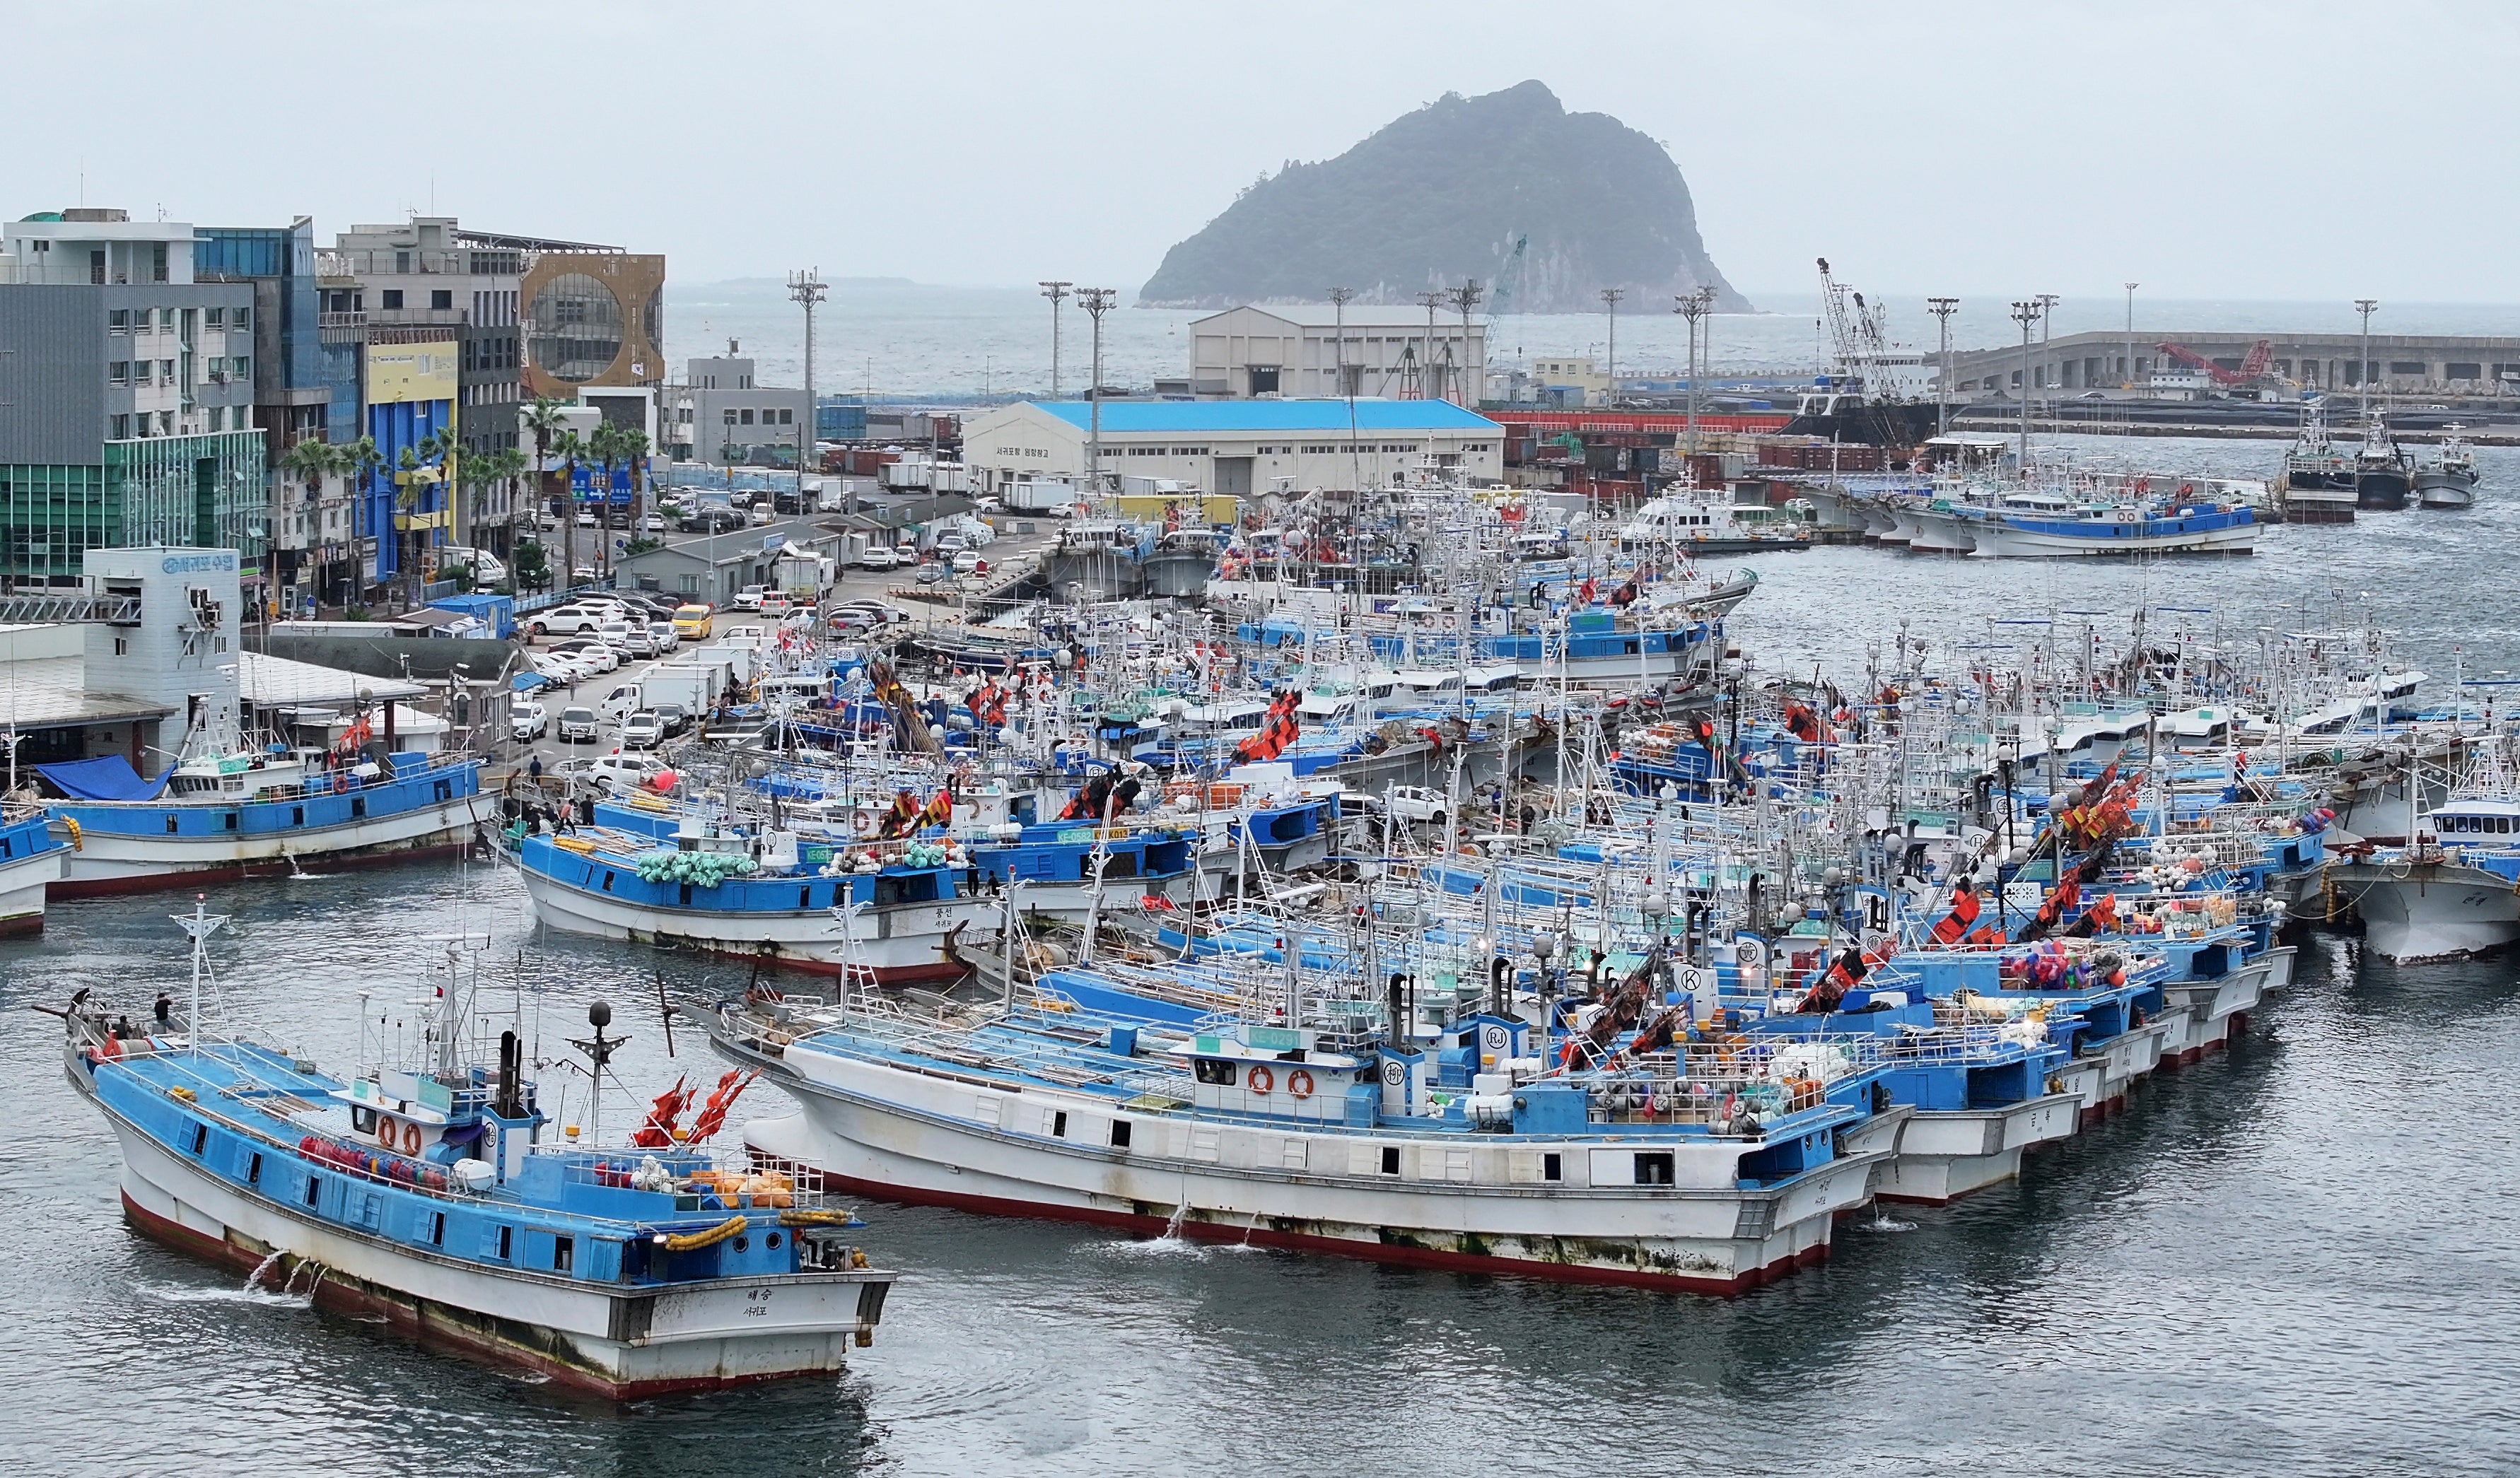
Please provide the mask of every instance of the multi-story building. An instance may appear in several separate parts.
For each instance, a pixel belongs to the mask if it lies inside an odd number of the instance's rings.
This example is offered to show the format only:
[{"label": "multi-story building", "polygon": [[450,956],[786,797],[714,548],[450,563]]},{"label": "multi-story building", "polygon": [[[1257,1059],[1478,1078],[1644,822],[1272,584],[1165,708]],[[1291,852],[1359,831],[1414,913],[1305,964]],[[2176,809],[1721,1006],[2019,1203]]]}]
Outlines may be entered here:
[{"label": "multi-story building", "polygon": [[90,207],[37,215],[0,225],[0,577],[13,585],[75,582],[87,549],[146,545],[223,547],[241,552],[247,586],[259,599],[270,514],[265,435],[254,425],[261,309],[253,284],[196,279],[194,228],[186,222],[132,222],[122,210]]},{"label": "multi-story building", "polygon": [[1310,398],[1342,396],[1472,399],[1483,377],[1486,351],[1485,323],[1473,317],[1464,325],[1457,313],[1356,304],[1310,303],[1240,306],[1197,319],[1189,326],[1192,359],[1188,382],[1158,385],[1200,398]]},{"label": "multi-story building", "polygon": [[662,324],[665,257],[600,246],[537,241],[523,243],[532,253],[521,283],[525,333],[524,390],[527,398],[570,399],[588,386],[656,386],[664,381]]},{"label": "multi-story building", "polygon": [[804,389],[769,387],[757,384],[755,360],[741,353],[739,342],[730,338],[726,355],[689,359],[683,383],[666,386],[658,413],[666,449],[676,460],[746,465],[794,466],[800,451],[808,448],[812,436]]}]

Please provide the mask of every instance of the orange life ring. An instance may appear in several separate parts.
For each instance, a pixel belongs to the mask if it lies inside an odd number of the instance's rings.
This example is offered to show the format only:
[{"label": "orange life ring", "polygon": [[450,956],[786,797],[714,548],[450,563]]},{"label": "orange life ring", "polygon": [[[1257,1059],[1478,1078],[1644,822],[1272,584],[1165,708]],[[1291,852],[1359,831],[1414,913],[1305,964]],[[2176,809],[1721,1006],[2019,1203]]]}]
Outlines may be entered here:
[{"label": "orange life ring", "polygon": [[332,790],[337,794],[345,792],[348,787],[349,782],[346,772],[337,772],[334,777]]},{"label": "orange life ring", "polygon": [[1255,1093],[1265,1095],[1272,1092],[1275,1084],[1274,1072],[1267,1064],[1257,1064],[1250,1068],[1247,1080],[1250,1090]]},{"label": "orange life ring", "polygon": [[402,1143],[405,1154],[415,1156],[419,1153],[422,1142],[421,1128],[416,1121],[405,1121],[402,1128]]},{"label": "orange life ring", "polygon": [[378,1118],[377,1138],[381,1147],[390,1152],[395,1146],[397,1135],[396,1122],[389,1116],[381,1113]]},{"label": "orange life ring", "polygon": [[1297,1068],[1289,1073],[1287,1084],[1290,1094],[1299,1100],[1310,1097],[1315,1090],[1315,1080],[1307,1069]]}]

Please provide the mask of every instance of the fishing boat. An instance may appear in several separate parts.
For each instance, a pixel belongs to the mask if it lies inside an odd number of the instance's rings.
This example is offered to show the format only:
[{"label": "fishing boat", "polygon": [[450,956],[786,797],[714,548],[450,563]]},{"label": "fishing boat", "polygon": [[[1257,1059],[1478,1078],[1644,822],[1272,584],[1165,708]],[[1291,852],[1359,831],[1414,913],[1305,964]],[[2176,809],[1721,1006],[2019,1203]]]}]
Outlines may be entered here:
[{"label": "fishing boat", "polygon": [[2450,427],[2437,455],[2418,464],[2413,475],[2413,488],[2419,507],[2427,509],[2465,509],[2473,506],[2479,479],[2472,451],[2459,433],[2464,429],[2454,423]]},{"label": "fishing boat", "polygon": [[2354,463],[2334,447],[2326,426],[2323,398],[2313,395],[2302,400],[2300,432],[2285,457],[2281,498],[2284,521],[2302,523],[2353,522],[2357,506]]},{"label": "fishing boat", "polygon": [[2364,923],[2366,947],[2401,963],[2495,953],[2520,938],[2520,802],[2504,793],[2455,798],[2430,811],[2419,833],[2407,846],[2381,849],[2331,864],[2328,879],[2339,896],[2351,901]]},{"label": "fishing boat", "polygon": [[[436,994],[405,1008],[361,1005],[364,1066],[342,1079],[292,1053],[200,1032],[157,1038],[119,1033],[82,1004],[64,1011],[67,1070],[112,1127],[122,1155],[121,1203],[134,1230],[194,1256],[245,1272],[249,1285],[303,1291],[315,1307],[381,1321],[402,1333],[624,1402],[839,1369],[849,1344],[870,1342],[894,1275],[871,1268],[853,1233],[864,1225],[786,1167],[722,1168],[696,1144],[712,1135],[745,1080],[730,1074],[691,1129],[673,1134],[689,1097],[619,1148],[581,1147],[575,1125],[546,1142],[553,1124],[523,1068],[524,1045],[515,1026],[500,1033],[491,1062],[472,1061],[477,985],[451,962]],[[191,1022],[200,1022],[206,940],[221,921],[197,908],[179,920],[195,940]],[[596,1003],[586,1050],[599,1086],[611,1049],[608,1008]]]},{"label": "fishing boat", "polygon": [[2364,510],[2397,511],[2405,509],[2412,488],[2413,470],[2411,459],[2394,440],[2384,413],[2374,409],[2365,416],[2362,444],[2354,461],[2354,482],[2358,507]]},{"label": "fishing boat", "polygon": [[11,804],[0,806],[0,935],[36,932],[42,928],[49,887],[59,882],[68,846],[51,834],[49,818],[40,806]]},{"label": "fishing boat", "polygon": [[316,862],[337,866],[448,855],[468,844],[480,811],[478,761],[467,755],[376,750],[343,756],[318,751],[230,751],[183,761],[157,782],[147,782],[120,756],[40,765],[36,771],[65,797],[48,805],[55,834],[69,847],[65,874],[54,896],[78,897],[152,890],[239,877],[287,875]]},{"label": "fishing boat", "polygon": [[2117,504],[2087,503],[2049,492],[2024,491],[2005,494],[1987,505],[1950,505],[1947,514],[1962,522],[1972,540],[1971,554],[1979,558],[2040,558],[2250,553],[2259,532],[2252,508],[2146,497],[2145,501]]}]

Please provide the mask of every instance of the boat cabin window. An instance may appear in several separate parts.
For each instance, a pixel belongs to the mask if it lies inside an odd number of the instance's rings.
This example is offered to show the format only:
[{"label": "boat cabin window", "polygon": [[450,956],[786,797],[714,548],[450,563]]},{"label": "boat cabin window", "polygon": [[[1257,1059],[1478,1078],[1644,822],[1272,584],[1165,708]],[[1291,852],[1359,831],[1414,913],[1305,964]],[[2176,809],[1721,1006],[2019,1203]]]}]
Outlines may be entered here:
[{"label": "boat cabin window", "polygon": [[445,1217],[443,1212],[432,1212],[429,1220],[428,1239],[433,1245],[443,1245],[444,1237]]},{"label": "boat cabin window", "polygon": [[1051,1129],[1052,1136],[1061,1138],[1066,1137],[1068,1125],[1068,1114],[1064,1111],[1054,1111]]},{"label": "boat cabin window", "polygon": [[263,1156],[257,1152],[250,1155],[246,1178],[248,1185],[258,1185],[263,1165]]},{"label": "boat cabin window", "polygon": [[1635,1155],[1635,1184],[1642,1186],[1672,1186],[1675,1178],[1675,1158],[1673,1152],[1665,1151],[1640,1152]]},{"label": "boat cabin window", "polygon": [[1380,1160],[1380,1174],[1395,1176],[1400,1175],[1400,1150],[1398,1146],[1386,1145],[1381,1147]]},{"label": "boat cabin window", "polygon": [[311,1208],[316,1207],[320,1200],[322,1186],[322,1177],[311,1175],[307,1177],[303,1198],[304,1204]]},{"label": "boat cabin window", "polygon": [[1561,1154],[1554,1152],[1545,1153],[1543,1160],[1543,1179],[1547,1182],[1559,1182],[1562,1178],[1562,1169]]},{"label": "boat cabin window", "polygon": [[1129,1120],[1116,1119],[1111,1122],[1109,1143],[1114,1148],[1129,1148],[1132,1141],[1132,1125]]},{"label": "boat cabin window", "polygon": [[198,1157],[205,1152],[208,1129],[205,1124],[197,1123],[193,1127],[191,1152]]},{"label": "boat cabin window", "polygon": [[1193,1073],[1196,1083],[1212,1086],[1234,1086],[1238,1078],[1238,1066],[1233,1062],[1201,1057],[1193,1059]]},{"label": "boat cabin window", "polygon": [[573,1268],[573,1236],[563,1236],[555,1237],[554,1252],[554,1270],[561,1272],[570,1272]]}]

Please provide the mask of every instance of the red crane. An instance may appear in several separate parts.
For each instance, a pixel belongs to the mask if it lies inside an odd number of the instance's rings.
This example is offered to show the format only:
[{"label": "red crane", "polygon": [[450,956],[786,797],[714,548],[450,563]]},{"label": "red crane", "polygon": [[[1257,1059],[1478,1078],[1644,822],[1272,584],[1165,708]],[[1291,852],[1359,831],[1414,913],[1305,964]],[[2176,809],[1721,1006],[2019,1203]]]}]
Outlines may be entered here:
[{"label": "red crane", "polygon": [[2206,373],[2218,384],[2228,387],[2247,384],[2262,377],[2267,371],[2271,356],[2271,340],[2260,339],[2252,347],[2237,371],[2223,369],[2201,355],[2176,342],[2162,341],[2155,345],[2159,351],[2188,368]]}]

